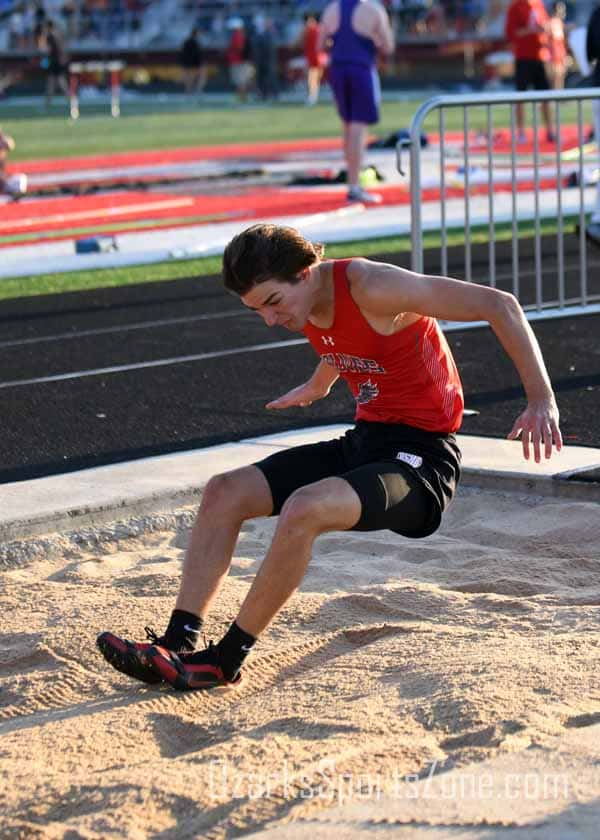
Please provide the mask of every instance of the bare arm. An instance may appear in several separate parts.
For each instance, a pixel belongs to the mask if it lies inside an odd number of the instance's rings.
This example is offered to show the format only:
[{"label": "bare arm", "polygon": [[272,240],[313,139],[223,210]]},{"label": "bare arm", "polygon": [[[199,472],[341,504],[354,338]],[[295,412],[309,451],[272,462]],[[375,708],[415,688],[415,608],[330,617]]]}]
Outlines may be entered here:
[{"label": "bare arm", "polygon": [[329,42],[334,31],[335,21],[335,3],[331,3],[324,9],[319,26],[319,34],[317,42],[317,51],[322,52],[329,46],[328,42]]},{"label": "bare arm", "polygon": [[379,51],[388,56],[393,54],[395,47],[395,41],[393,31],[390,24],[388,16],[383,8],[378,7],[378,12],[377,21],[373,35],[373,41]]},{"label": "bare arm", "polygon": [[266,405],[266,409],[283,409],[296,406],[305,407],[310,405],[315,401],[328,395],[334,383],[339,377],[339,373],[325,361],[321,360],[310,379],[305,383],[291,390],[277,399],[270,402]]},{"label": "bare arm", "polygon": [[14,150],[15,146],[14,140],[11,136],[4,134],[0,129],[0,150],[9,151]]},{"label": "bare arm", "polygon": [[559,415],[553,391],[538,342],[517,300],[513,295],[487,287],[442,277],[421,275],[390,265],[373,263],[367,260],[354,260],[350,267],[349,274],[354,299],[363,312],[379,316],[394,316],[403,312],[412,312],[452,321],[487,321],[516,367],[526,393],[528,406],[517,419],[508,437],[515,440],[521,433],[524,458],[529,459],[531,441],[536,462],[541,460],[540,444],[543,440],[545,458],[551,457],[553,444],[560,451],[562,440],[559,427]]}]

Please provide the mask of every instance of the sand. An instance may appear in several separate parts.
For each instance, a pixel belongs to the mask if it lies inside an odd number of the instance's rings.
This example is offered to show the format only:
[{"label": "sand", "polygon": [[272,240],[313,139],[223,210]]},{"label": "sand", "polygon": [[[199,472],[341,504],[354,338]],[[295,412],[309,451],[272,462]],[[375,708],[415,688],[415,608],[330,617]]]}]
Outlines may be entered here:
[{"label": "sand", "polygon": [[[110,668],[94,649],[96,633],[107,629],[141,639],[146,624],[161,631],[172,609],[192,508],[97,529],[14,543],[0,549],[0,837],[5,838],[220,838],[255,835],[266,838],[482,838],[597,838],[600,786],[600,519],[598,505],[462,488],[440,531],[424,541],[407,541],[390,533],[326,535],[319,540],[304,585],[261,640],[237,691],[179,694],[168,688],[139,685]],[[274,520],[258,520],[243,527],[230,576],[206,632],[216,639],[232,620],[273,532]]]}]

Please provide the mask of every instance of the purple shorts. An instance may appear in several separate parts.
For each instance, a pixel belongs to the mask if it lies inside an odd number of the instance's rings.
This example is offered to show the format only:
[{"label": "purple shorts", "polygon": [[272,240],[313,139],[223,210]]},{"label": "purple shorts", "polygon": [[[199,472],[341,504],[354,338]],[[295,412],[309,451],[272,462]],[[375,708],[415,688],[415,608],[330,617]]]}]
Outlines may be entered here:
[{"label": "purple shorts", "polygon": [[345,63],[333,63],[329,69],[329,80],[335,99],[339,115],[343,122],[348,123],[353,122],[367,124],[373,124],[379,122],[380,87],[377,72],[374,68],[359,64]]}]

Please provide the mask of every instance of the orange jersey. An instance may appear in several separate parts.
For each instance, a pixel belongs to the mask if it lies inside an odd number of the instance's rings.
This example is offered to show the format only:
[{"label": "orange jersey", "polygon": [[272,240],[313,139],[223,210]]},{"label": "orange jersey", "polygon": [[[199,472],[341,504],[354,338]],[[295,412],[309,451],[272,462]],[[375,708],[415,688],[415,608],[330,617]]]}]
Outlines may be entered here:
[{"label": "orange jersey", "polygon": [[355,419],[383,423],[403,423],[423,430],[447,434],[456,431],[461,425],[464,403],[461,381],[450,349],[436,319],[425,316],[399,332],[385,336],[378,333],[370,326],[352,297],[346,272],[350,260],[338,260],[333,263],[334,285],[334,323],[330,329],[321,329],[308,322],[303,331],[321,359],[337,370],[349,386],[357,405]]},{"label": "orange jersey", "polygon": [[560,66],[564,64],[568,54],[564,28],[562,21],[558,18],[554,17],[550,19],[549,45],[550,51],[550,58],[551,62]]}]

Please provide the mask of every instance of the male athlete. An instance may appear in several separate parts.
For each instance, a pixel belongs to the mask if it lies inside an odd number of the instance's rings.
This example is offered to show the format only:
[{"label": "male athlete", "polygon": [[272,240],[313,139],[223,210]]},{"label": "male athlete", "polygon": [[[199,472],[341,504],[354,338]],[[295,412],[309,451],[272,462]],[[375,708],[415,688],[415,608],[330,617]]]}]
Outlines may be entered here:
[{"label": "male athlete", "polygon": [[366,203],[379,203],[381,198],[362,189],[359,180],[368,127],[379,121],[380,86],[376,66],[376,52],[391,56],[394,49],[394,38],[386,12],[379,4],[370,0],[334,0],[325,9],[322,15],[318,46],[320,52],[331,41],[331,59],[329,69],[329,80],[343,126],[344,151],[347,169],[348,200]]},{"label": "male athlete", "polygon": [[[267,405],[271,410],[308,405],[326,396],[340,375],[347,383],[356,401],[356,425],[341,438],[276,452],[258,463],[212,477],[206,486],[185,558],[179,595],[167,629],[160,639],[148,629],[149,642],[135,643],[105,632],[98,637],[99,650],[116,669],[148,683],[164,680],[178,689],[198,689],[237,684],[242,664],[253,645],[301,583],[309,563],[314,539],[327,531],[387,529],[410,538],[423,538],[436,530],[456,488],[460,471],[460,454],[455,437],[463,412],[462,388],[452,355],[435,318],[459,321],[488,321],[518,370],[529,402],[509,433],[511,440],[521,435],[525,459],[533,452],[536,462],[562,447],[557,407],[540,348],[514,296],[494,289],[447,278],[420,275],[394,266],[361,259],[322,261],[323,247],[306,240],[295,229],[258,223],[235,237],[225,249],[223,264],[224,284],[268,324],[304,333],[321,359],[310,379]],[[279,515],[273,540],[234,623],[217,645],[192,653],[203,622],[227,574],[241,526],[246,520],[267,515]]]}]

